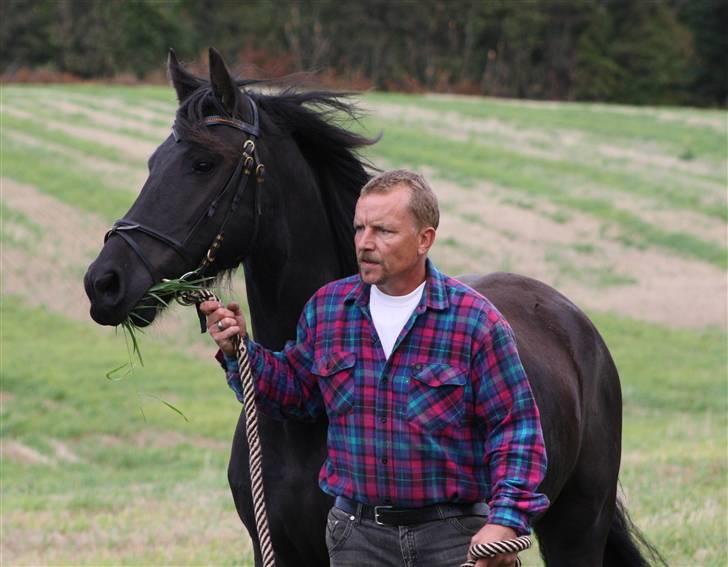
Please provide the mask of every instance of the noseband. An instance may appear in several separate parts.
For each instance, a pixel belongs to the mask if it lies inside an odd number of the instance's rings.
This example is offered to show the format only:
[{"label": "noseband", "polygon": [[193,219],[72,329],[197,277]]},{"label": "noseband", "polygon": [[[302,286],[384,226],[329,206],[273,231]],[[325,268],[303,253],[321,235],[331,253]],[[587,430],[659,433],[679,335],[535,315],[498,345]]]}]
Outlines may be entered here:
[{"label": "noseband", "polygon": [[[114,234],[122,238],[143,263],[152,278],[153,283],[161,281],[152,265],[138,244],[132,238],[131,234],[138,231],[160,242],[173,249],[191,269],[182,278],[202,277],[207,269],[214,263],[217,252],[223,241],[225,227],[237,208],[253,173],[256,178],[254,199],[255,203],[253,234],[249,245],[240,258],[244,258],[252,248],[257,236],[259,224],[259,218],[262,214],[259,191],[255,190],[264,182],[265,168],[259,158],[255,143],[260,134],[258,109],[252,98],[248,97],[251,108],[253,122],[249,123],[233,118],[214,115],[206,117],[200,122],[205,126],[229,126],[245,132],[247,136],[242,145],[242,152],[233,172],[219,193],[211,202],[207,209],[193,225],[189,233],[181,242],[151,227],[126,219],[121,219],[115,222],[110,230],[105,234],[104,243]],[[214,215],[222,198],[226,196],[231,190],[235,190],[228,209],[217,233],[199,265],[195,268],[195,262],[191,260],[185,250],[186,246],[204,220]],[[182,139],[173,127],[171,133],[178,144]]]}]

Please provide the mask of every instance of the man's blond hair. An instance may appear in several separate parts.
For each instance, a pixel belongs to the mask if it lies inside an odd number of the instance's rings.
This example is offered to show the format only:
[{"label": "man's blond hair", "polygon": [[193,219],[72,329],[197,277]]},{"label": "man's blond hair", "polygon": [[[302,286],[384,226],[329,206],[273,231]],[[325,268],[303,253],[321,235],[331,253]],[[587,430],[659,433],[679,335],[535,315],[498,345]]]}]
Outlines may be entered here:
[{"label": "man's blond hair", "polygon": [[361,190],[360,197],[375,193],[388,193],[398,185],[407,185],[410,190],[409,208],[415,219],[419,229],[430,227],[437,229],[439,222],[439,208],[437,198],[430,186],[423,176],[411,171],[402,169],[396,169],[379,174],[368,181]]}]

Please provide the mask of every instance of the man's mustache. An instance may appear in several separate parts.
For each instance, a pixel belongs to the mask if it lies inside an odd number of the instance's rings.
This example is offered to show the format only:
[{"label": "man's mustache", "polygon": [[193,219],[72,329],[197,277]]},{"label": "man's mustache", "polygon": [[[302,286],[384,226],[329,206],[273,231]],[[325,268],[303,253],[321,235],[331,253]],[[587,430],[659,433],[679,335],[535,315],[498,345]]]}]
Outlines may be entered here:
[{"label": "man's mustache", "polygon": [[366,262],[375,263],[379,263],[379,260],[372,256],[366,255],[367,254],[363,254],[358,256],[358,261],[359,263]]}]

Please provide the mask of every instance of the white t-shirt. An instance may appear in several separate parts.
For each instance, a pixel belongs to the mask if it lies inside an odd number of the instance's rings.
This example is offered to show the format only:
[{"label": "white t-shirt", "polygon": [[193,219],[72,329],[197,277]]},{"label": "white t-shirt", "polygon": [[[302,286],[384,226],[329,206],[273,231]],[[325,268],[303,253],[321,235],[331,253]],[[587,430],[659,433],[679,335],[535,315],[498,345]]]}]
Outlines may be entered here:
[{"label": "white t-shirt", "polygon": [[408,294],[401,296],[392,296],[384,293],[376,286],[371,286],[369,305],[373,322],[387,359],[390,355],[397,339],[405,324],[420,301],[426,281]]}]

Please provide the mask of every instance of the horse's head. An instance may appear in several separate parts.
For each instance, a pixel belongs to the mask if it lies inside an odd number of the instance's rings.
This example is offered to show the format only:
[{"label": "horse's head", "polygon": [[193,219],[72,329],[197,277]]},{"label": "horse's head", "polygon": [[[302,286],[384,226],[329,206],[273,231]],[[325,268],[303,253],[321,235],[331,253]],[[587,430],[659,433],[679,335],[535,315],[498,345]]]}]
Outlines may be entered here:
[{"label": "horse's head", "polygon": [[97,259],[90,266],[84,278],[85,289],[91,303],[90,315],[98,324],[117,325],[130,317],[135,325],[144,326],[153,320],[162,303],[146,294],[150,287],[166,278],[172,279],[197,270],[207,276],[238,265],[252,245],[257,228],[258,190],[264,171],[256,144],[259,131],[259,114],[254,100],[231,77],[220,55],[211,49],[209,55],[209,82],[185,72],[171,50],[167,67],[180,104],[171,135],[159,146],[149,159],[149,175],[138,197],[123,219],[114,224]]}]

